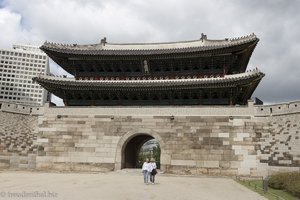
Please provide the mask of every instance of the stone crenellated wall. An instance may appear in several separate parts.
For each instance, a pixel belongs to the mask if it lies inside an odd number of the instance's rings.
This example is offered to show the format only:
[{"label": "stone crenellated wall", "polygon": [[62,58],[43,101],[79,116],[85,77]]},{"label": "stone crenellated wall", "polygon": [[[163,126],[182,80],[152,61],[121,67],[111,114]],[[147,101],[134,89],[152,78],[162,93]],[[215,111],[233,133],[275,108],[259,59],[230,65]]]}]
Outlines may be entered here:
[{"label": "stone crenellated wall", "polygon": [[287,115],[296,114],[300,113],[300,101],[293,101],[293,102],[277,104],[265,105],[256,105],[254,108],[254,115],[257,117],[263,117],[283,115]]},{"label": "stone crenellated wall", "polygon": [[[128,144],[140,136],[146,135],[155,139],[159,142],[161,149],[161,169],[165,172],[191,174],[210,174],[263,176],[277,171],[300,170],[300,142],[299,138],[300,120],[300,102],[295,102],[265,106],[256,106],[250,101],[248,106],[181,107],[51,107],[47,105],[42,108],[24,108],[20,106],[12,106],[14,110],[9,111],[10,106],[2,106],[2,110],[0,117],[0,123],[5,124],[1,130],[1,152],[0,166],[5,167],[33,168],[41,170],[65,170],[88,171],[117,170],[124,167],[124,152]],[[17,114],[16,107],[22,110],[27,109],[26,114]],[[15,127],[11,131],[8,127]]]},{"label": "stone crenellated wall", "polygon": [[260,124],[256,131],[257,149],[257,154],[260,161],[258,167],[264,174],[268,174],[279,171],[300,170],[300,141],[299,137],[300,125],[300,101],[294,101],[287,103],[255,106],[254,109],[255,109],[254,120],[256,124]]}]

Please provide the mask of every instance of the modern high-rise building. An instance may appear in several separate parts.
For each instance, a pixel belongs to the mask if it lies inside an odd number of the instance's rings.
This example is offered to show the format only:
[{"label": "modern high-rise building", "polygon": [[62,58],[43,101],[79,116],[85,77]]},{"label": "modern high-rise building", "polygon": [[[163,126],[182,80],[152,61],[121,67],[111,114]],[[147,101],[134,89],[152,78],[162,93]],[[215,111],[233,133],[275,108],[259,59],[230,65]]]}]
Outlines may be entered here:
[{"label": "modern high-rise building", "polygon": [[46,101],[47,97],[47,92],[40,86],[32,81],[32,78],[40,74],[44,75],[49,73],[49,60],[48,56],[39,49],[39,47],[28,45],[13,45],[13,48],[8,50],[0,49],[0,100],[26,104],[31,105],[42,105]]}]

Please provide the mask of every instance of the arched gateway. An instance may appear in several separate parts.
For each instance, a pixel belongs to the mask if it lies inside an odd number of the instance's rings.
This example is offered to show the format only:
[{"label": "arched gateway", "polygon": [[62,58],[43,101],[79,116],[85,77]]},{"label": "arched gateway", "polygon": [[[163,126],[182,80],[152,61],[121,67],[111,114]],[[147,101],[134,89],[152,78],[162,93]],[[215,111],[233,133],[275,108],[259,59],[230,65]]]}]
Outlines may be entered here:
[{"label": "arched gateway", "polygon": [[154,139],[159,143],[161,150],[160,160],[161,164],[161,168],[163,168],[168,164],[166,159],[164,148],[164,143],[162,139],[159,134],[156,133],[152,130],[139,130],[137,131],[132,131],[125,134],[120,140],[117,146],[115,164],[115,170],[117,170],[125,168],[134,168],[135,166],[136,161],[137,157],[136,158],[137,153],[141,147],[144,143],[151,139]]}]

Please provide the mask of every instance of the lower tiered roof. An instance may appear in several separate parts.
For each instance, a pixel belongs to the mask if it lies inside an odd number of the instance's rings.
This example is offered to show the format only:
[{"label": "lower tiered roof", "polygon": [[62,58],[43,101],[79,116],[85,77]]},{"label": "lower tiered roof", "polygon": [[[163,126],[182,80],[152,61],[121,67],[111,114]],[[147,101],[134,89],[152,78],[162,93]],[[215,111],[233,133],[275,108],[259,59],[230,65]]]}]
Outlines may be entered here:
[{"label": "lower tiered roof", "polygon": [[53,76],[44,75],[40,75],[32,80],[37,82],[41,85],[48,90],[56,89],[77,90],[145,90],[143,89],[152,90],[163,89],[182,88],[180,89],[189,88],[215,88],[234,87],[240,85],[248,84],[254,81],[259,81],[265,75],[258,70],[254,70],[248,72],[239,74],[231,75],[226,75],[223,77],[198,78],[180,79],[174,79],[152,80],[91,80],[87,79],[83,80],[76,80],[73,78],[64,78]]},{"label": "lower tiered roof", "polygon": [[[171,94],[181,95],[185,93],[189,93],[189,96],[198,95],[199,93],[204,94],[208,97],[212,95],[211,91],[216,91],[218,94],[222,90],[227,93],[227,103],[230,104],[232,103],[245,104],[251,96],[264,74],[258,70],[254,70],[243,73],[232,75],[226,75],[223,77],[201,78],[177,79],[149,80],[77,80],[74,78],[65,78],[43,75],[36,76],[33,80],[38,83],[50,92],[64,100],[66,104],[70,104],[67,102],[75,102],[74,105],[80,105],[79,101],[81,101],[83,105],[86,105],[85,100],[92,102],[93,100],[100,101],[105,95],[116,100],[122,100],[123,96],[129,94],[137,100],[141,100],[146,98],[142,96],[156,95],[155,99],[159,100],[162,95],[173,93]],[[204,95],[197,96],[200,100]],[[184,104],[182,105],[188,104],[187,99]],[[127,100],[131,97],[126,96]],[[151,105],[154,103],[151,100]]]}]

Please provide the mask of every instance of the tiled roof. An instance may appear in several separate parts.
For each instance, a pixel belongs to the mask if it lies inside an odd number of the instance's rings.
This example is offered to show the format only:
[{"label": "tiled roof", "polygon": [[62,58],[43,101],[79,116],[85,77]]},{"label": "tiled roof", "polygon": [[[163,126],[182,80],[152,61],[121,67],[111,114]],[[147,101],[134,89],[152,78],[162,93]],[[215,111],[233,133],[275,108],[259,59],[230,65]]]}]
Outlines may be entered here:
[{"label": "tiled roof", "polygon": [[86,89],[93,90],[113,89],[124,90],[132,90],[147,89],[178,88],[192,87],[201,88],[226,87],[234,87],[241,84],[246,83],[250,83],[254,81],[260,81],[264,75],[263,73],[256,69],[248,72],[232,75],[225,75],[224,77],[210,78],[179,79],[150,80],[76,80],[73,78],[64,78],[44,75],[40,75],[32,79],[47,89],[52,88],[56,88],[78,90]]},{"label": "tiled roof", "polygon": [[218,40],[210,40],[203,37],[198,40],[177,42],[161,43],[131,43],[133,44],[125,43],[122,44],[118,43],[107,43],[105,40],[98,44],[82,45],[72,44],[74,45],[52,43],[46,42],[40,48],[45,51],[51,51],[70,54],[87,55],[146,55],[159,54],[180,53],[195,52],[212,50],[216,49],[220,49],[237,46],[249,43],[254,43],[258,41],[258,39],[254,33],[250,35],[237,38]]}]

